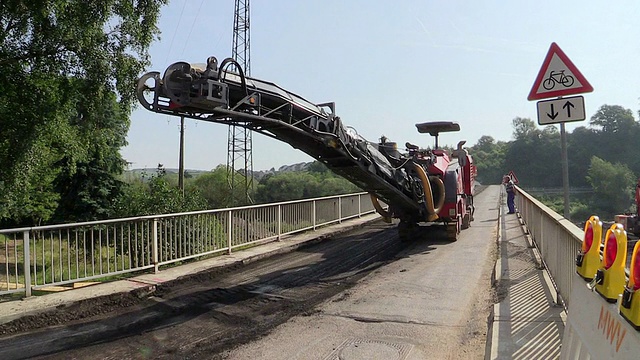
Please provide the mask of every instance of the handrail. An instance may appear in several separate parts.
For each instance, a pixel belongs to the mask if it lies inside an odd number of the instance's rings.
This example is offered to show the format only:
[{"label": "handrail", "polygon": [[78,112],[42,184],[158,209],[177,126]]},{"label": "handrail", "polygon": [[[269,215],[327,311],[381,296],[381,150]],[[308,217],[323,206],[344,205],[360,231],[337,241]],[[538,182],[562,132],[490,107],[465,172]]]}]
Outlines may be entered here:
[{"label": "handrail", "polygon": [[310,230],[376,212],[367,191],[351,194],[241,207],[144,216],[67,224],[61,224],[0,230],[0,276],[0,294],[21,293],[30,296],[32,290],[108,277],[151,269],[158,273],[161,266],[210,255],[226,253],[252,245],[278,240],[284,235]]},{"label": "handrail", "polygon": [[549,273],[564,304],[567,308],[572,288],[572,277],[575,272],[575,258],[581,246],[584,234],[582,229],[551,209],[519,187],[516,187],[517,195],[515,199],[519,214],[541,255],[545,266]]},{"label": "handrail", "polygon": [[206,214],[220,212],[226,212],[230,210],[242,210],[260,208],[266,206],[272,206],[296,204],[319,200],[322,200],[347,196],[369,196],[367,192],[357,192],[359,193],[346,194],[288,201],[264,204],[251,205],[229,208],[225,208],[193,211],[177,213],[160,214],[121,218],[100,220],[83,222],[45,225],[31,227],[27,227],[4,229],[0,229],[0,234],[28,231],[50,230],[77,226],[89,226],[93,225],[117,223],[117,222],[134,221],[167,218],[185,215],[191,215]]}]

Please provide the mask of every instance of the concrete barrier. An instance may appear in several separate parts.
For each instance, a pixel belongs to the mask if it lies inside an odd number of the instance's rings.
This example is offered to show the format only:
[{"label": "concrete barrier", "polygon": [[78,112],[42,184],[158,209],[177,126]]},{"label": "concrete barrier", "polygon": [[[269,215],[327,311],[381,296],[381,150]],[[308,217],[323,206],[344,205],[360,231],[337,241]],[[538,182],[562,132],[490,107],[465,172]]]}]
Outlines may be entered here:
[{"label": "concrete barrier", "polygon": [[603,359],[640,359],[640,332],[635,330],[626,320],[619,315],[618,303],[609,303],[596,293],[588,289],[584,280],[577,275],[572,278],[573,283],[570,306],[562,342],[561,359]]},{"label": "concrete barrier", "polygon": [[[563,336],[560,359],[640,359],[640,333],[619,314],[620,293],[616,303],[607,302],[602,296],[587,287],[587,282],[576,273],[576,256],[582,247],[584,231],[540,202],[522,189],[517,188],[516,203],[520,217],[536,247],[540,252],[545,266],[553,279],[553,284],[567,312],[567,319]],[[593,238],[594,242],[602,240]],[[602,258],[600,252],[597,258]]]}]

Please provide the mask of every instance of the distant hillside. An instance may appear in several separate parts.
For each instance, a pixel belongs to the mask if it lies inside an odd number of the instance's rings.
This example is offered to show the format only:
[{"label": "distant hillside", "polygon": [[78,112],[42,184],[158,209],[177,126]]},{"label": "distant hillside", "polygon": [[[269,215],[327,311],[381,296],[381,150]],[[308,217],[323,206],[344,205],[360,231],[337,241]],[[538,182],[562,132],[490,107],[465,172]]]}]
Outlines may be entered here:
[{"label": "distant hillside", "polygon": [[284,165],[280,167],[276,170],[274,167],[269,170],[262,170],[253,172],[254,179],[260,181],[265,175],[269,174],[273,174],[281,172],[285,172],[302,171],[307,170],[312,163],[313,162],[304,162],[290,165]]},{"label": "distant hillside", "polygon": [[[145,174],[150,175],[155,174],[157,170],[157,168],[135,168],[137,169],[126,170],[125,173],[127,173],[137,175],[141,175]],[[209,172],[205,170],[186,169],[185,168],[185,172],[195,176],[205,173]],[[175,173],[177,174],[179,169],[169,168],[165,168],[166,173]]]},{"label": "distant hillside", "polygon": [[[253,177],[258,181],[268,174],[283,172],[303,171],[308,169],[312,162],[303,162],[289,165],[284,165],[278,168],[279,169],[272,168],[268,170],[263,170],[253,171]],[[137,169],[126,170],[124,174],[124,178],[137,177],[142,177],[143,175],[150,176],[156,173],[157,168],[135,168]],[[185,169],[185,173],[195,177],[208,172],[210,170]],[[173,168],[165,168],[165,171],[169,174],[178,174],[179,169]]]}]

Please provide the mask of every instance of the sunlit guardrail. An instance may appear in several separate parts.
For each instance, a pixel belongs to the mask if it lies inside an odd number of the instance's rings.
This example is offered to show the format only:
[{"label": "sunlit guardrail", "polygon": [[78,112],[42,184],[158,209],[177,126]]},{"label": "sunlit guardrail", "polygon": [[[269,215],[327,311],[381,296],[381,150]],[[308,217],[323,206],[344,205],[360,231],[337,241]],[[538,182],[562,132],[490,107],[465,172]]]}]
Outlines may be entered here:
[{"label": "sunlit guardrail", "polygon": [[233,208],[79,223],[0,230],[0,295],[23,292],[27,297],[34,290],[151,269],[157,272],[160,266],[218,253],[231,253],[233,249],[263,242],[274,241],[285,235],[308,230],[375,212],[367,192],[347,195]]},{"label": "sunlit guardrail", "polygon": [[576,272],[575,259],[583,240],[583,230],[521,189],[517,187],[516,205],[521,217],[540,252],[546,266],[566,307],[569,301],[572,288],[572,277]]}]

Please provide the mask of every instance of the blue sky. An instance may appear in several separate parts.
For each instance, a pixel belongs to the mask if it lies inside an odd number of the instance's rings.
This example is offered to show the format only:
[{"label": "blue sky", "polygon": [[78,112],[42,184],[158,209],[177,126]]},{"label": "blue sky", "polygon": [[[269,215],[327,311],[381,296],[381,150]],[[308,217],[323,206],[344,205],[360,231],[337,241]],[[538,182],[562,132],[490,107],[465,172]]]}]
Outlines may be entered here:
[{"label": "blue sky", "polygon": [[[636,1],[397,1],[353,0],[252,0],[251,5],[251,76],[273,82],[315,103],[335,101],[338,116],[368,140],[376,141],[383,135],[401,145],[408,141],[426,147],[434,144],[429,135],[416,133],[415,123],[439,120],[458,121],[461,132],[441,134],[440,143],[453,145],[464,138],[470,147],[484,134],[505,142],[512,139],[512,118],[523,117],[537,121],[536,104],[527,97],[551,43],[555,41],[595,89],[592,93],[584,94],[587,120],[604,104],[619,105],[632,110],[637,117],[640,101],[640,2]],[[171,0],[160,17],[161,39],[151,46],[152,70],[163,72],[169,64],[179,61],[202,63],[211,55],[221,59],[231,56],[234,1]],[[134,110],[127,146],[121,152],[132,168],[155,167],[159,162],[172,169],[178,166],[179,118],[156,114],[140,108]],[[185,168],[208,170],[226,162],[228,126],[186,119]],[[253,134],[253,168],[263,170],[313,159],[288,145],[258,134]],[[588,121],[567,123],[568,130],[588,125]]]}]

